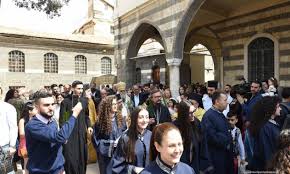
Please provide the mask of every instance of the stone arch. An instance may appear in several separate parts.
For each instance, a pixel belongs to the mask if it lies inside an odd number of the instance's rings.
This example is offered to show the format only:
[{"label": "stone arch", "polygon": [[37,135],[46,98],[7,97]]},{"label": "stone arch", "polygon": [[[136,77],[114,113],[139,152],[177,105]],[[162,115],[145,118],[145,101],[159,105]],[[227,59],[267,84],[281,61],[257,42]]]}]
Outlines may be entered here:
[{"label": "stone arch", "polygon": [[[218,36],[207,27],[203,27],[192,31],[188,33],[185,39],[184,44],[184,51],[185,53],[190,52],[191,48],[197,44],[201,44],[205,46],[208,50],[213,58],[215,70],[215,80],[218,80],[222,82],[222,65],[221,61],[222,57],[222,47],[219,39]],[[200,31],[203,30],[204,32],[208,32],[203,35],[198,35],[199,30]],[[213,37],[208,37],[206,36],[210,35]]]},{"label": "stone arch", "polygon": [[248,47],[250,43],[256,39],[261,37],[265,37],[273,41],[274,43],[274,75],[277,80],[279,80],[279,42],[277,38],[272,35],[268,33],[259,33],[253,36],[249,39],[248,39],[244,45],[244,76],[247,81],[248,79]]},{"label": "stone arch", "polygon": [[[127,47],[126,53],[126,57],[127,59],[133,57],[134,57],[138,54],[138,50],[139,50],[141,46],[147,39],[152,38],[159,42],[162,46],[163,46],[165,53],[167,49],[165,40],[163,39],[165,38],[159,27],[155,24],[149,21],[145,20],[142,20],[137,26],[135,30],[131,36],[129,38],[129,43]],[[152,32],[153,34],[149,33]]]},{"label": "stone arch", "polygon": [[181,58],[181,60],[183,56],[184,44],[188,31],[188,29],[190,25],[192,20],[202,5],[206,0],[193,0],[189,2],[190,4],[186,10],[182,18],[179,22],[177,26],[176,36],[173,43],[172,56],[175,58]]},{"label": "stone arch", "polygon": [[123,66],[127,68],[124,74],[124,78],[126,82],[127,82],[129,86],[133,85],[136,78],[132,77],[135,73],[137,67],[136,66],[136,60],[132,59],[138,55],[138,52],[140,48],[145,41],[150,38],[154,39],[161,44],[166,54],[167,48],[164,35],[158,26],[158,25],[147,20],[143,20],[139,22],[139,23],[136,27],[133,33],[129,37],[128,36],[129,40],[126,50],[125,48],[125,55],[126,55]]}]

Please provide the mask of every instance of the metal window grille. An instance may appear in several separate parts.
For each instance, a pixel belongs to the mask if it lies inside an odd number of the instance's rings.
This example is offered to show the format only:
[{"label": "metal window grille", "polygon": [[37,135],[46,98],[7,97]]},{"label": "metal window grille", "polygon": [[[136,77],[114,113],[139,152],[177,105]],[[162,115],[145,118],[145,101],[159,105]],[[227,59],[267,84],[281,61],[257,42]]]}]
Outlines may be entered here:
[{"label": "metal window grille", "polygon": [[105,57],[101,59],[101,74],[111,74],[111,69],[112,71],[111,64],[111,59],[107,57]]},{"label": "metal window grille", "polygon": [[56,54],[52,53],[48,53],[44,55],[44,72],[47,73],[58,73],[58,56]]},{"label": "metal window grille", "polygon": [[78,74],[86,74],[87,72],[87,61],[86,57],[82,55],[79,55],[75,57],[75,73]]},{"label": "metal window grille", "polygon": [[15,50],[16,51],[13,51],[9,52],[9,72],[25,72],[25,56],[23,52]]},{"label": "metal window grille", "polygon": [[261,37],[254,40],[249,44],[248,49],[248,77],[249,81],[258,80],[260,81],[274,76],[274,43],[271,39],[263,37]]}]

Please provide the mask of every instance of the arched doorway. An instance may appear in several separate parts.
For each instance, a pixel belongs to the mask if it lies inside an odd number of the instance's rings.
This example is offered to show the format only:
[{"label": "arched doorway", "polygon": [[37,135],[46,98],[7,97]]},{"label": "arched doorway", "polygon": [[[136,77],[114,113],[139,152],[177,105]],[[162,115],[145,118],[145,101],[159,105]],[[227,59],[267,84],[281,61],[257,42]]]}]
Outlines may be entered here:
[{"label": "arched doorway", "polygon": [[[251,38],[255,35],[262,32],[274,33],[278,33],[281,31],[271,31],[272,23],[276,19],[270,20],[267,14],[270,9],[279,9],[287,5],[282,2],[274,1],[270,4],[265,1],[257,0],[248,1],[240,0],[233,1],[219,0],[203,0],[199,1],[190,1],[185,13],[177,26],[177,31],[173,46],[173,57],[181,57],[185,58],[184,52],[188,52],[187,44],[192,48],[191,40],[197,40],[195,36],[204,38],[193,44],[202,43],[211,51],[215,67],[215,80],[221,81],[221,85],[225,83],[233,84],[238,83],[238,79],[242,77],[247,78],[248,74],[253,72],[248,71],[248,59],[244,61],[244,45],[246,45],[247,40]],[[275,48],[274,53],[275,57],[274,62],[274,76],[277,78],[282,71],[279,72],[279,57],[277,57],[275,52],[276,47],[274,43]],[[210,39],[218,44],[213,45],[209,42],[204,42],[208,39]],[[271,65],[270,69],[273,75],[273,70]],[[271,75],[265,73],[265,77]],[[205,33],[212,33],[209,35]],[[201,33],[199,32],[205,30]]]},{"label": "arched doorway", "polygon": [[[222,81],[221,77],[221,65],[222,67],[221,58],[222,58],[221,53],[221,46],[218,37],[209,29],[205,27],[189,32],[185,40],[184,45],[184,50],[183,59],[180,70],[180,76],[181,84],[187,83],[189,82],[194,83],[198,83],[196,82],[202,83],[206,82],[210,80],[215,80]],[[182,75],[185,73],[190,73],[190,75]]]},{"label": "arched doorway", "polygon": [[201,44],[196,44],[190,51],[190,52],[185,53],[186,55],[181,63],[180,74],[182,74],[180,77],[181,84],[199,83],[201,84],[210,80],[214,80],[215,76],[215,73],[214,62],[211,54],[207,47]]},{"label": "arched doorway", "polygon": [[[135,31],[130,40],[127,50],[127,55],[126,59],[127,65],[126,67],[127,71],[127,77],[126,77],[128,85],[132,85],[136,83],[140,83],[142,84],[150,82],[161,83],[166,83],[166,68],[167,66],[165,53],[166,51],[166,46],[163,41],[160,33],[158,29],[152,25],[148,23],[142,23]],[[139,81],[136,81],[136,72],[137,68],[140,76]],[[156,64],[160,67],[157,69],[153,68]]]}]

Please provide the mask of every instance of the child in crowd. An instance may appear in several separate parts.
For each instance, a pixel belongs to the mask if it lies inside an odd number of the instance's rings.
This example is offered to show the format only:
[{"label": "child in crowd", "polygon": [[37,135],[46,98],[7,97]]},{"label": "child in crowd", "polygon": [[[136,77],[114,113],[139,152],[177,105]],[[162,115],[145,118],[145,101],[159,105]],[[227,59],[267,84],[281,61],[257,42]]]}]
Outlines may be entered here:
[{"label": "child in crowd", "polygon": [[227,113],[227,118],[231,127],[231,132],[233,140],[233,145],[234,159],[234,163],[235,173],[237,174],[238,172],[239,161],[240,159],[240,164],[243,165],[245,164],[245,152],[244,145],[242,139],[242,135],[240,130],[236,125],[238,121],[238,117],[236,113],[232,111],[231,111]]},{"label": "child in crowd", "polygon": [[269,93],[273,95],[273,94],[277,94],[277,90],[278,84],[277,79],[273,77],[272,77],[268,79],[268,86],[269,84],[268,93]]},{"label": "child in crowd", "polygon": [[172,121],[173,120],[175,120],[177,116],[177,114],[175,106],[177,103],[175,99],[174,98],[170,98],[168,102],[167,103],[168,109],[170,113]]}]

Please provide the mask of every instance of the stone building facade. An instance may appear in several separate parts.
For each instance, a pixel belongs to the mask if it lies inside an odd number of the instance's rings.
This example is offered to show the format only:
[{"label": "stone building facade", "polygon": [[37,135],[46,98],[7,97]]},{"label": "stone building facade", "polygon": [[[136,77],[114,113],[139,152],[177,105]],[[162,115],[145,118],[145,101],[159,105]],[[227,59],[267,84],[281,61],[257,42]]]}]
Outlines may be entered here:
[{"label": "stone building facade", "polygon": [[[37,90],[45,86],[49,86],[54,83],[59,84],[71,84],[72,81],[77,79],[89,84],[93,78],[105,74],[112,74],[116,75],[116,71],[114,67],[114,55],[113,47],[110,40],[102,39],[91,36],[86,37],[74,35],[65,36],[61,35],[25,32],[9,28],[1,28],[0,37],[0,82],[5,91],[9,89],[9,87],[15,88],[23,86],[33,90]],[[102,42],[98,43],[98,38]]]},{"label": "stone building facade", "polygon": [[136,57],[139,49],[143,42],[149,38],[153,38],[159,42],[164,48],[165,58],[168,66],[169,82],[170,87],[176,96],[180,80],[185,74],[180,66],[194,45],[201,44],[207,47],[213,57],[215,69],[215,78],[222,84],[233,84],[238,83],[238,79],[243,76],[248,80],[252,80],[266,78],[273,76],[278,79],[280,86],[289,86],[290,84],[290,16],[289,12],[290,6],[290,2],[286,0],[253,0],[249,1],[239,0],[232,1],[220,0],[141,0],[131,5],[122,5],[122,3],[116,3],[119,5],[114,23],[115,35],[115,52],[118,78],[129,83],[134,83],[134,76],[136,69],[136,63],[129,58]]},{"label": "stone building facade", "polygon": [[96,77],[104,75],[111,75],[116,76],[117,72],[116,73],[114,54],[112,26],[113,26],[113,20],[114,0],[88,0],[88,13],[83,25],[74,31],[73,34],[57,34],[43,33],[28,31],[24,31],[19,29],[0,27],[0,84],[5,91],[11,88],[26,87],[29,89],[36,90],[45,86],[49,86],[54,83],[59,84],[71,84],[73,80],[80,80],[85,83],[89,83]]}]

